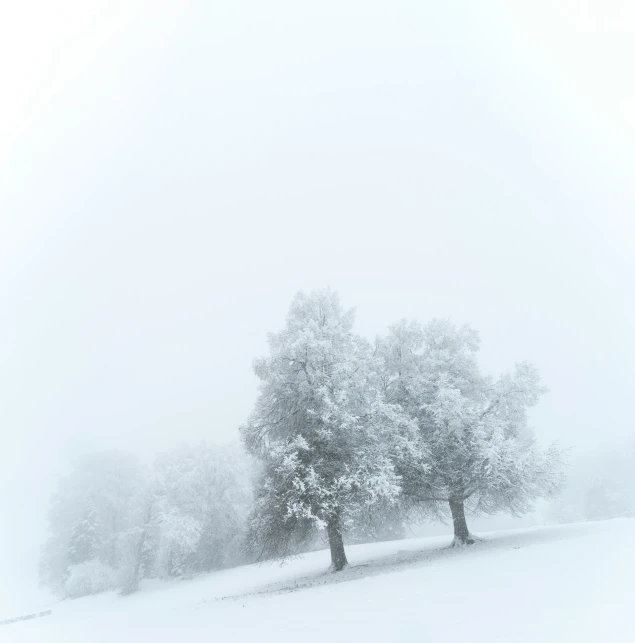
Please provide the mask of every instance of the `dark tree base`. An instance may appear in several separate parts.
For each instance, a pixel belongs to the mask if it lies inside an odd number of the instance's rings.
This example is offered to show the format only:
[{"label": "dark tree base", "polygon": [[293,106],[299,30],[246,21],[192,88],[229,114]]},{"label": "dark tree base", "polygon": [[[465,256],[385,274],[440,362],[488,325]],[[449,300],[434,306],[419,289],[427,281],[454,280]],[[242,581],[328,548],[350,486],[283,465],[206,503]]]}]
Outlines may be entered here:
[{"label": "dark tree base", "polygon": [[344,570],[348,565],[347,561],[341,567],[336,567],[334,563],[331,563],[331,565],[329,565],[328,571],[332,573],[335,573]]},{"label": "dark tree base", "polygon": [[451,499],[449,503],[453,520],[454,534],[454,539],[451,546],[463,548],[468,545],[472,545],[475,541],[469,532],[466,520],[464,508],[464,503],[462,499]]},{"label": "dark tree base", "polygon": [[475,544],[475,539],[470,535],[466,538],[459,538],[455,536],[450,546],[453,548],[463,548],[469,545]]},{"label": "dark tree base", "polygon": [[341,531],[338,520],[334,520],[327,525],[327,530],[331,556],[331,564],[330,569],[335,572],[340,571],[346,567],[348,563],[345,552]]}]

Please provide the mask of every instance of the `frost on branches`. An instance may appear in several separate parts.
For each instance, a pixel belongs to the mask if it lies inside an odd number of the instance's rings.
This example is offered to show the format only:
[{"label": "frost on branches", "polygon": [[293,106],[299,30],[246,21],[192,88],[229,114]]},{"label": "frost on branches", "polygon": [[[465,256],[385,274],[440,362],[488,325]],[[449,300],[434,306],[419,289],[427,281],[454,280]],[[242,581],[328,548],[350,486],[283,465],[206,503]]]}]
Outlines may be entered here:
[{"label": "frost on branches", "polygon": [[347,563],[343,541],[347,525],[355,522],[366,511],[394,505],[401,492],[400,480],[395,470],[394,454],[410,440],[417,442],[416,426],[397,406],[387,403],[379,388],[371,346],[353,332],[354,312],[343,310],[335,293],[325,290],[295,296],[284,330],[269,336],[270,355],[255,362],[255,371],[260,380],[259,395],[253,412],[241,431],[247,449],[263,460],[263,478],[258,490],[250,534],[251,541],[261,556],[283,556],[293,552],[315,529],[327,532],[333,570],[341,570]]},{"label": "frost on branches", "polygon": [[478,334],[467,326],[458,328],[446,321],[434,320],[425,326],[403,322],[391,327],[387,336],[377,341],[377,352],[383,359],[384,371],[383,377],[387,400],[400,405],[417,422],[421,436],[430,454],[431,471],[424,476],[416,466],[402,469],[404,497],[410,504],[442,517],[449,506],[454,528],[454,544],[460,546],[474,543],[467,526],[465,508],[477,515],[506,511],[516,514],[527,512],[536,498],[554,493],[563,483],[562,453],[555,445],[542,451],[536,443],[527,421],[527,409],[536,404],[544,391],[537,370],[528,363],[517,364],[515,371],[496,380],[482,375],[477,364]]}]

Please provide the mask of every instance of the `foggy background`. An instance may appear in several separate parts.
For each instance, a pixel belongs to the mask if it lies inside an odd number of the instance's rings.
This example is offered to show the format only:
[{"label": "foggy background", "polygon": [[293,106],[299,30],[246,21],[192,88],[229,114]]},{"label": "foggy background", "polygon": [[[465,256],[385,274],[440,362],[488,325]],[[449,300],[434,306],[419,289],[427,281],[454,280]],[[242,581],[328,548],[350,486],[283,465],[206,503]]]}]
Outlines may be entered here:
[{"label": "foggy background", "polygon": [[266,332],[279,330],[294,292],[327,285],[339,291],[344,305],[357,307],[357,330],[370,338],[400,318],[449,317],[481,331],[483,368],[496,373],[525,358],[537,364],[550,391],[532,414],[539,439],[574,447],[572,457],[591,457],[600,444],[633,449],[632,390],[635,381],[633,163],[635,145],[634,7],[614,0],[508,2],[326,1],[313,5],[289,1],[144,2],[26,1],[2,6],[0,18],[0,412],[0,603],[35,601],[38,548],[45,535],[47,502],[56,477],[78,453],[111,448],[131,450],[146,458],[183,440],[233,441],[256,396],[251,360],[266,350]]}]

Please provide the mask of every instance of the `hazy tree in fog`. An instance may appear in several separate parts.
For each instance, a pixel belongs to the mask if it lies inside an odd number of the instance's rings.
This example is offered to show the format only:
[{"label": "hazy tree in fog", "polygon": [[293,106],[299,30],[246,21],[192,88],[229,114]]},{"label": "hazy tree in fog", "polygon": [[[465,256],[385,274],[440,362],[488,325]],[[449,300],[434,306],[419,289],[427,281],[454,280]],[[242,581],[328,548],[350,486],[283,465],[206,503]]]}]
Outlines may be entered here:
[{"label": "hazy tree in fog", "polygon": [[255,371],[260,380],[258,399],[249,420],[241,430],[247,449],[263,460],[263,476],[258,488],[255,513],[250,535],[262,555],[285,555],[315,529],[325,529],[328,537],[333,570],[340,570],[347,564],[342,536],[347,524],[369,508],[393,503],[400,494],[400,482],[390,455],[395,450],[408,448],[408,438],[416,434],[416,428],[399,407],[386,404],[375,385],[374,362],[370,345],[353,332],[354,312],[343,310],[335,293],[326,290],[295,296],[283,331],[269,336],[270,356],[255,361]]},{"label": "hazy tree in fog", "polygon": [[586,493],[585,506],[585,515],[587,519],[594,520],[605,519],[620,513],[625,510],[620,502],[622,499],[621,493],[612,490],[604,477],[600,475],[596,475],[593,479]]},{"label": "hazy tree in fog", "polygon": [[247,518],[251,505],[251,467],[246,455],[237,447],[213,448],[202,444],[195,447],[182,446],[159,457],[152,468],[143,469],[134,457],[117,452],[94,454],[78,461],[72,473],[62,480],[54,497],[50,517],[51,536],[43,548],[41,567],[42,581],[61,594],[74,597],[120,587],[123,593],[136,592],[141,578],[155,576],[179,576],[198,573],[240,562]]},{"label": "hazy tree in fog", "polygon": [[144,577],[176,577],[195,574],[242,562],[245,530],[252,499],[251,462],[238,446],[214,447],[202,443],[195,446],[182,445],[158,457],[149,473],[145,486],[131,502],[128,527],[121,537],[121,579],[123,593],[130,593],[138,589],[140,579]]},{"label": "hazy tree in fog", "polygon": [[[98,592],[110,569],[113,580],[118,564],[118,543],[121,533],[125,529],[129,504],[139,485],[143,473],[136,458],[120,452],[113,451],[85,456],[76,462],[70,474],[62,478],[52,499],[52,507],[49,513],[50,536],[43,548],[40,568],[41,580],[56,591],[64,594],[66,584],[71,577],[76,592],[81,585]],[[98,570],[99,582],[94,583],[85,577]]]},{"label": "hazy tree in fog", "polygon": [[119,582],[121,593],[125,595],[138,591],[141,578],[152,574],[154,568],[155,554],[152,542],[153,530],[156,530],[156,517],[159,494],[156,476],[152,470],[147,470],[142,483],[138,485],[128,505],[126,527],[119,537],[118,549],[119,553]]},{"label": "hazy tree in fog", "polygon": [[89,506],[85,511],[82,517],[76,522],[72,528],[68,544],[68,561],[70,565],[80,564],[98,557],[103,543],[103,531],[100,527],[98,516],[93,506]]},{"label": "hazy tree in fog", "polygon": [[567,484],[562,494],[545,509],[548,519],[553,522],[574,522],[586,519],[601,519],[617,516],[626,516],[635,514],[635,435],[622,441],[604,443],[594,448],[592,452],[576,454],[567,473]]},{"label": "hazy tree in fog", "polygon": [[157,488],[154,503],[154,535],[156,569],[160,576],[179,576],[221,568],[241,561],[244,534],[252,500],[252,481],[251,464],[240,448],[236,446],[219,448],[201,444],[194,446],[182,446],[160,456],[154,466]]},{"label": "hazy tree in fog", "polygon": [[527,421],[527,409],[536,404],[544,392],[537,370],[527,363],[518,364],[514,372],[494,380],[481,374],[477,361],[479,342],[477,333],[465,325],[459,329],[447,321],[435,320],[425,326],[403,322],[390,328],[387,336],[378,340],[377,351],[384,363],[383,384],[387,400],[399,404],[417,421],[421,436],[430,454],[431,471],[422,476],[417,462],[398,470],[403,479],[404,496],[412,503],[440,516],[448,506],[454,523],[454,545],[472,544],[473,540],[468,529],[465,513],[466,505],[475,515],[490,514],[505,511],[517,514],[528,511],[536,498],[554,493],[562,483],[562,460],[560,452],[555,446],[543,451],[537,445]]}]

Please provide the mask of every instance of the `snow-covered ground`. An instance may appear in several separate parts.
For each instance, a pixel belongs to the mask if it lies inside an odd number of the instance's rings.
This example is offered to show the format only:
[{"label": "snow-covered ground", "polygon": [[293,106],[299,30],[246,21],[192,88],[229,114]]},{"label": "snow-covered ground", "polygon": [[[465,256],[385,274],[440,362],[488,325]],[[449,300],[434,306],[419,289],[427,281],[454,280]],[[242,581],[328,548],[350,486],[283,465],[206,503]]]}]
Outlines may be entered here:
[{"label": "snow-covered ground", "polygon": [[409,641],[424,642],[567,642],[632,640],[632,609],[635,604],[635,542],[632,518],[608,521],[490,533],[474,546],[462,551],[448,548],[448,536],[348,547],[350,568],[338,574],[327,573],[328,553],[322,550],[284,564],[251,565],[215,573],[189,581],[145,583],[141,592],[127,598],[109,594],[53,604],[51,616],[0,627],[0,641],[34,643],[125,643],[185,641],[189,643],[276,641],[329,642]]}]

